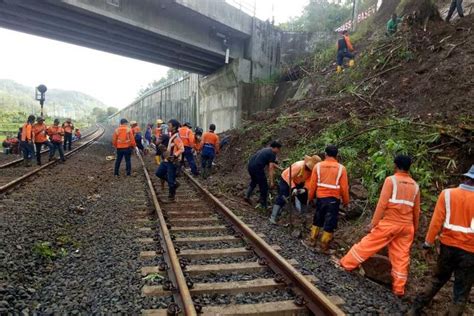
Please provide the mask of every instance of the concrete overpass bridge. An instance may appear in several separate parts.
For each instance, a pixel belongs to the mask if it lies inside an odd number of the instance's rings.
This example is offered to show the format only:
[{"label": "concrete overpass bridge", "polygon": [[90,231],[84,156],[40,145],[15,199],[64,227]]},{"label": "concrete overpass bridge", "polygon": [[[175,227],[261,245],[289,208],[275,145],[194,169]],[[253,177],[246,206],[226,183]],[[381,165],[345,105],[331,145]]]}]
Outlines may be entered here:
[{"label": "concrete overpass bridge", "polygon": [[226,64],[226,56],[229,62],[240,57],[253,62],[261,68],[275,69],[279,62],[278,34],[273,28],[230,5],[223,0],[0,0],[0,26],[11,29],[146,61],[199,74],[209,75]]},{"label": "concrete overpass bridge", "polygon": [[[297,34],[284,34],[269,23],[256,19],[222,0],[0,0],[0,27],[28,33],[150,62],[188,71],[193,74],[180,82],[155,91],[135,102],[114,117],[124,116],[144,123],[153,121],[153,116],[165,119],[176,118],[180,120],[189,120],[204,127],[213,122],[217,124],[220,131],[240,126],[242,114],[255,104],[249,101],[254,94],[267,96],[273,93],[271,86],[261,93],[254,79],[266,79],[278,73],[281,63],[288,57],[294,60],[297,54],[304,52],[304,43],[299,43]],[[80,63],[79,59],[70,61]],[[258,103],[254,105],[261,110]]]}]

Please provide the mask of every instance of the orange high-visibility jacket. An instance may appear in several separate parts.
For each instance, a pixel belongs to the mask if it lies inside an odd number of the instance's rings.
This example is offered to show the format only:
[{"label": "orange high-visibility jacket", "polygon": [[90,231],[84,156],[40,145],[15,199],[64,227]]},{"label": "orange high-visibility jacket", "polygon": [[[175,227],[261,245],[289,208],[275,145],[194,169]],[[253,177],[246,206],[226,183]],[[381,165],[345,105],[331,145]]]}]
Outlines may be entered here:
[{"label": "orange high-visibility jacket", "polygon": [[195,146],[195,138],[194,134],[191,129],[186,126],[182,126],[184,127],[179,128],[179,135],[185,147],[189,147],[194,148]]},{"label": "orange high-visibility jacket", "polygon": [[305,187],[307,183],[308,185],[311,175],[311,171],[306,168],[305,167],[305,162],[303,161],[299,161],[294,163],[291,165],[291,186],[289,181],[290,173],[290,168],[286,168],[282,173],[281,176],[284,181],[289,184],[291,188],[297,187],[295,186],[299,184],[305,183]]},{"label": "orange high-visibility jacket", "polygon": [[62,124],[62,128],[63,127],[65,133],[72,133],[74,129],[74,125],[71,123],[66,122]]},{"label": "orange high-visibility jacket", "polygon": [[469,186],[462,183],[458,188],[443,190],[439,196],[433,215],[428,232],[426,236],[426,243],[433,244],[437,235],[441,230],[440,240],[443,244],[454,247],[463,249],[474,254],[474,186]]},{"label": "orange high-visibility jacket", "polygon": [[407,172],[398,172],[391,176],[386,178],[382,188],[378,203],[372,221],[372,225],[375,227],[382,218],[388,221],[399,224],[413,224],[416,232],[418,226],[420,211],[420,192],[418,184],[411,177]]},{"label": "orange high-visibility jacket", "polygon": [[[354,51],[354,49],[350,39],[349,35],[344,35],[343,37],[347,48],[350,52]],[[339,45],[339,41],[337,44],[337,50],[341,49],[340,48]]]},{"label": "orange high-visibility jacket", "polygon": [[341,199],[346,207],[349,203],[349,191],[348,178],[346,169],[342,164],[338,163],[336,159],[332,157],[326,157],[324,161],[317,164],[312,171],[309,187],[309,200],[313,200],[315,196],[318,198],[334,197],[335,198]]},{"label": "orange high-visibility jacket", "polygon": [[129,148],[136,147],[136,144],[132,129],[126,125],[120,125],[115,131],[113,134],[112,142],[113,146],[117,149],[124,149]]},{"label": "orange high-visibility jacket", "polygon": [[33,126],[29,123],[25,123],[22,128],[21,139],[21,141],[29,141],[33,140],[32,127]]},{"label": "orange high-visibility jacket", "polygon": [[37,123],[32,126],[32,130],[34,137],[35,144],[36,143],[42,143],[47,142],[47,128],[46,124],[42,123],[42,124]]},{"label": "orange high-visibility jacket", "polygon": [[213,145],[213,146],[215,150],[216,154],[218,154],[220,149],[220,143],[219,136],[217,135],[213,132],[209,131],[204,133],[201,140],[201,149],[204,145],[208,144]]},{"label": "orange high-visibility jacket", "polygon": [[133,135],[137,135],[136,134],[141,132],[141,130],[139,126],[138,125],[132,128]]},{"label": "orange high-visibility jacket", "polygon": [[64,129],[60,126],[53,125],[48,128],[47,132],[50,137],[51,141],[57,143],[62,142],[62,138],[64,134]]},{"label": "orange high-visibility jacket", "polygon": [[174,156],[178,158],[181,158],[181,156],[184,151],[184,146],[182,141],[180,137],[179,138],[179,133],[174,133],[176,134],[172,135],[169,141],[168,145],[167,150],[170,154],[170,156]]}]

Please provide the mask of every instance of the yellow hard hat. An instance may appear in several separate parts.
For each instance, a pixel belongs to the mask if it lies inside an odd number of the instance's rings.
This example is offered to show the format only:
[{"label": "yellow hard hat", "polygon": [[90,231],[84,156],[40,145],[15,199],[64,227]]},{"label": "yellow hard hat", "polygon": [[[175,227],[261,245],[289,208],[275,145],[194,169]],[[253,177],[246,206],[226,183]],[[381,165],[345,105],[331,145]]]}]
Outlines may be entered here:
[{"label": "yellow hard hat", "polygon": [[164,123],[162,119],[158,119],[156,122],[156,124],[163,124]]},{"label": "yellow hard hat", "polygon": [[134,125],[138,123],[135,121],[130,121],[130,125]]}]

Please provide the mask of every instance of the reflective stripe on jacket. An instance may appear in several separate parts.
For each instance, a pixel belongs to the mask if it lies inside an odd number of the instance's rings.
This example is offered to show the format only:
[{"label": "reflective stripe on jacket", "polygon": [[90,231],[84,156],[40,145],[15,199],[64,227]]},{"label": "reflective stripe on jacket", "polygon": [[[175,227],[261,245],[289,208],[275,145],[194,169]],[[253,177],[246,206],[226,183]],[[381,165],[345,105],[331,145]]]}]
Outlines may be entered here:
[{"label": "reflective stripe on jacket", "polygon": [[427,243],[433,244],[437,235],[441,230],[440,240],[443,244],[454,247],[460,248],[469,252],[474,253],[474,187],[463,184],[457,188],[444,190],[440,194],[437,202],[426,238]]},{"label": "reflective stripe on jacket", "polygon": [[412,223],[417,230],[420,210],[420,194],[418,185],[407,172],[398,172],[393,176],[387,177],[382,188],[377,206],[372,221],[372,225],[375,227],[382,218],[393,223],[410,225]]},{"label": "reflective stripe on jacket", "polygon": [[309,187],[309,199],[312,200],[316,197],[319,198],[333,197],[338,199],[342,199],[344,205],[349,205],[349,191],[348,178],[346,169],[343,165],[338,163],[336,159],[332,157],[327,157],[324,161],[316,164],[312,171]]},{"label": "reflective stripe on jacket", "polygon": [[306,168],[305,167],[305,162],[303,161],[299,161],[294,163],[291,165],[291,184],[290,181],[290,167],[285,169],[282,173],[281,176],[284,181],[292,188],[296,187],[296,185],[304,183],[307,184],[307,183],[311,176],[311,171]]},{"label": "reflective stripe on jacket", "polygon": [[174,156],[180,159],[182,154],[184,151],[184,146],[182,141],[180,138],[178,133],[176,133],[170,137],[167,148],[168,153],[169,151],[170,157]]},{"label": "reflective stripe on jacket", "polygon": [[407,205],[411,207],[414,207],[416,197],[419,191],[419,187],[415,182],[415,191],[412,199],[404,199],[398,196],[398,184],[399,180],[397,179],[395,175],[390,177],[389,177],[392,182],[392,195],[390,199],[389,200],[390,203]]},{"label": "reflective stripe on jacket", "polygon": [[120,125],[115,131],[113,135],[112,142],[113,146],[117,149],[124,149],[134,147],[136,146],[136,144],[132,129],[125,125]]},{"label": "reflective stripe on jacket", "polygon": [[195,141],[194,134],[191,129],[190,129],[186,126],[182,126],[184,127],[179,128],[179,135],[185,147],[189,147],[194,148],[195,146]]}]

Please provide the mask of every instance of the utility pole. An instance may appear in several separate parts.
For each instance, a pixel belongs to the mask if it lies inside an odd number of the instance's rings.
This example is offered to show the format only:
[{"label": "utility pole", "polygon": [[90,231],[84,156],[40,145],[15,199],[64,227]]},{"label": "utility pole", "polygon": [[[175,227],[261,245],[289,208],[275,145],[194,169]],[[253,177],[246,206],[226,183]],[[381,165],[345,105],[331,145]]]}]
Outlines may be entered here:
[{"label": "utility pole", "polygon": [[358,20],[359,4],[360,0],[353,0],[352,20],[352,30],[353,32],[356,31],[357,26],[358,22]]}]

